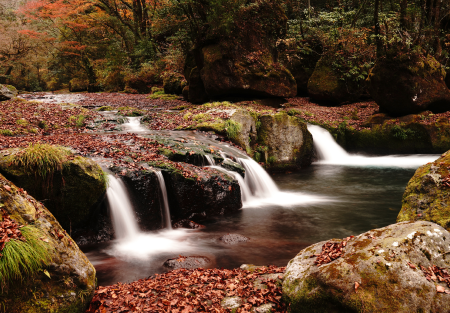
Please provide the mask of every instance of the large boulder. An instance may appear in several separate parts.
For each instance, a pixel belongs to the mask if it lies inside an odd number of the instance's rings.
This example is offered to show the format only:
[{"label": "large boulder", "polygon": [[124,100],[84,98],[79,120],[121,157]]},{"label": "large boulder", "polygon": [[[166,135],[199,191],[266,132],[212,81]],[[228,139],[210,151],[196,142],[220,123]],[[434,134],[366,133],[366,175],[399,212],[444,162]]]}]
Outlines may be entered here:
[{"label": "large boulder", "polygon": [[267,46],[262,50],[252,49],[246,53],[239,51],[228,49],[220,44],[215,44],[204,47],[202,51],[203,53],[204,65],[201,71],[201,77],[205,87],[206,93],[212,98],[234,95],[241,96],[259,96],[294,97],[297,93],[297,85],[295,80],[291,73],[280,63],[273,61],[273,57],[270,50]]},{"label": "large boulder", "polygon": [[353,82],[342,80],[333,69],[331,65],[330,57],[324,55],[317,63],[313,73],[309,79],[307,88],[310,98],[315,101],[327,104],[336,105],[357,101],[361,96],[363,92],[363,86]]},{"label": "large boulder", "polygon": [[312,136],[308,130],[306,124],[298,118],[293,116],[289,116],[286,112],[282,112],[275,114],[260,116],[260,126],[258,130],[258,144],[263,147],[268,147],[265,150],[267,157],[266,161],[270,166],[274,165],[279,168],[292,167],[302,167],[311,165],[313,154],[313,140]]},{"label": "large boulder", "polygon": [[[446,270],[450,267],[450,259],[446,253],[450,243],[450,233],[441,227],[431,222],[419,222],[411,223],[405,222],[369,231],[349,240],[344,244],[342,240],[334,239],[329,242],[333,253],[322,253],[325,242],[315,244],[301,251],[287,266],[283,284],[283,296],[290,306],[290,312],[448,312],[450,308],[450,296],[443,292],[450,292],[448,285],[449,277]],[[318,254],[322,254],[321,259],[328,257],[335,260],[328,263],[315,264]]]},{"label": "large boulder", "polygon": [[419,168],[409,182],[404,193],[402,203],[402,208],[397,218],[397,222],[406,221],[415,221],[422,220],[435,222],[450,231],[450,178],[449,174],[450,160],[450,153],[446,152],[438,159],[434,162],[426,164]]},{"label": "large boulder", "polygon": [[188,97],[188,101],[195,104],[201,104],[206,102],[210,99],[206,92],[204,84],[200,75],[200,71],[199,71],[198,67],[194,67],[191,71],[189,75],[189,80],[188,78],[189,85],[187,91]]},{"label": "large boulder", "polygon": [[444,112],[450,110],[450,91],[445,84],[445,71],[440,63],[434,59],[431,55],[417,55],[389,57],[377,61],[367,80],[370,94],[380,107],[381,110],[394,116],[399,116],[416,113],[428,110],[435,112],[433,113]]},{"label": "large boulder", "polygon": [[18,313],[31,312],[35,313],[54,312],[84,312],[93,297],[96,284],[95,269],[87,258],[60,225],[51,213],[39,202],[0,175],[0,198],[2,213],[2,223],[9,223],[1,226],[3,227],[11,226],[10,221],[18,225],[26,226],[18,229],[27,241],[21,241],[14,239],[6,243],[0,258],[1,267],[0,272],[2,291],[0,295],[0,300],[3,312]]},{"label": "large boulder", "polygon": [[231,115],[230,120],[236,123],[240,126],[240,130],[234,138],[231,138],[234,142],[247,151],[251,151],[251,144],[256,143],[257,137],[257,128],[256,126],[257,118],[253,115],[247,110],[243,109],[239,109]]},{"label": "large boulder", "polygon": [[[11,149],[0,152],[0,172],[6,177],[17,185],[26,190],[30,195],[43,202],[58,220],[61,225],[68,231],[83,226],[85,222],[91,218],[97,204],[102,200],[106,190],[106,181],[105,174],[97,163],[90,159],[74,155],[66,149],[44,145],[38,145],[23,149]],[[46,152],[51,153],[61,153],[60,158],[61,161],[60,168],[52,173],[47,169],[51,173],[44,177],[23,163],[18,164],[15,160],[20,156],[27,152],[32,153],[38,151],[44,155]]]},{"label": "large boulder", "polygon": [[10,85],[4,85],[0,84],[0,101],[10,100],[18,95],[18,92],[16,88]]}]

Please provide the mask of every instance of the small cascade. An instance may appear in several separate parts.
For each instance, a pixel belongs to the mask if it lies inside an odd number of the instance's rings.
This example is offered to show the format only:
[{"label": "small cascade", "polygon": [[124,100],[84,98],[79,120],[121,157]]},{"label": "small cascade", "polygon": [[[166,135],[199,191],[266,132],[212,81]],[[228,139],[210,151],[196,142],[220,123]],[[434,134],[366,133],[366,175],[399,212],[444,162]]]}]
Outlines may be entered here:
[{"label": "small cascade", "polygon": [[112,214],[114,227],[117,239],[129,239],[135,237],[139,234],[139,229],[134,214],[134,210],[126,190],[125,186],[122,181],[118,179],[113,175],[109,175],[109,186],[106,193],[110,209]]},{"label": "small cascade", "polygon": [[359,166],[390,167],[412,168],[416,168],[422,165],[435,160],[440,157],[437,155],[393,155],[374,157],[359,155],[349,154],[340,146],[336,142],[330,133],[326,130],[318,126],[308,124],[308,129],[313,137],[313,143],[319,158],[317,163],[324,164],[340,165]]},{"label": "small cascade", "polygon": [[231,176],[237,180],[241,190],[241,197],[242,201],[245,205],[245,203],[251,201],[253,197],[251,192],[247,185],[246,184],[243,178],[239,173],[232,171],[230,171],[222,167],[218,166],[211,166],[211,167]]},{"label": "small cascade", "polygon": [[210,166],[214,166],[215,164],[215,162],[212,156],[210,155],[206,155],[204,156],[206,160],[208,165]]},{"label": "small cascade", "polygon": [[158,179],[162,196],[164,209],[163,208],[165,223],[165,225],[167,229],[172,229],[170,212],[166,187],[163,175],[161,171],[155,171],[155,173]]},{"label": "small cascade", "polygon": [[127,123],[123,124],[123,126],[127,131],[134,132],[139,132],[146,131],[146,130],[141,124],[141,119],[142,117],[138,116],[140,117],[127,117]]},{"label": "small cascade", "polygon": [[275,183],[265,170],[255,161],[249,158],[248,159],[236,158],[237,162],[244,167],[245,171],[245,182],[249,189],[255,197],[260,198],[269,198],[275,196],[279,191],[279,190]]}]

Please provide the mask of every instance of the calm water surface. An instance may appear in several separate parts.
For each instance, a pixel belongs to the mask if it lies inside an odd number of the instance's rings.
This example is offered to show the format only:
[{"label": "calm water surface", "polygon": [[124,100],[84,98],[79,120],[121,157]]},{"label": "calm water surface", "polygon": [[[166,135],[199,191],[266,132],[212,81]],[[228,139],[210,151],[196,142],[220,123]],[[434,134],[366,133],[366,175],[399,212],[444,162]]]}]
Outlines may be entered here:
[{"label": "calm water surface", "polygon": [[[315,198],[317,202],[282,206],[273,204],[255,207],[248,207],[235,214],[222,219],[205,223],[206,228],[201,230],[184,230],[164,231],[147,234],[130,244],[113,242],[82,248],[96,268],[99,284],[107,285],[119,282],[128,282],[166,271],[162,265],[165,260],[183,255],[200,255],[209,257],[212,261],[211,267],[235,268],[244,263],[284,266],[302,249],[314,243],[332,238],[340,238],[361,233],[371,229],[385,226],[394,223],[401,206],[401,198],[407,183],[414,173],[414,169],[355,167],[317,164],[297,173],[277,175],[273,177],[281,190],[305,194]],[[226,245],[217,240],[221,236],[228,233],[239,233],[252,239],[248,242],[234,245]]]}]

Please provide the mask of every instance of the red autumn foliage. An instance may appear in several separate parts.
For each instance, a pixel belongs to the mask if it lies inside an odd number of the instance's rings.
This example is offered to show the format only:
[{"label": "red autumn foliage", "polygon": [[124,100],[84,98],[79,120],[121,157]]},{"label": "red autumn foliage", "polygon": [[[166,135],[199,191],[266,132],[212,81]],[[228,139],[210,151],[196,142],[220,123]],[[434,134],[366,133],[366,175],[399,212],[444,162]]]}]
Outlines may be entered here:
[{"label": "red autumn foliage", "polygon": [[[313,255],[310,257],[317,257],[316,261],[314,263],[318,266],[329,263],[339,258],[343,255],[345,246],[346,246],[348,241],[354,237],[355,236],[351,236],[346,238],[342,241],[340,242],[330,242],[332,241],[327,242],[322,246],[322,250],[320,254],[318,255]],[[355,291],[356,289],[358,287],[355,287]]]},{"label": "red autumn foliage", "polygon": [[[24,226],[22,226],[18,224],[10,218],[10,217],[4,210],[0,210],[2,213],[2,220],[0,223],[0,253],[4,248],[6,243],[13,239],[16,240],[26,241],[25,237],[21,234],[20,228]],[[7,186],[3,186],[4,188],[8,190],[6,187],[11,187]],[[1,252],[0,254],[0,258],[2,256]]]},{"label": "red autumn foliage", "polygon": [[85,313],[122,312],[130,311],[137,312],[169,312],[176,313],[199,312],[228,312],[232,310],[222,308],[220,304],[224,297],[238,296],[247,300],[234,312],[250,312],[251,308],[267,303],[275,304],[271,312],[286,312],[286,308],[281,300],[281,286],[273,280],[267,280],[263,282],[268,289],[258,289],[253,286],[254,280],[264,274],[283,273],[286,268],[272,266],[259,268],[253,272],[239,269],[228,270],[224,269],[197,269],[193,270],[179,269],[147,279],[143,279],[127,284],[119,284],[98,288],[89,308]]}]

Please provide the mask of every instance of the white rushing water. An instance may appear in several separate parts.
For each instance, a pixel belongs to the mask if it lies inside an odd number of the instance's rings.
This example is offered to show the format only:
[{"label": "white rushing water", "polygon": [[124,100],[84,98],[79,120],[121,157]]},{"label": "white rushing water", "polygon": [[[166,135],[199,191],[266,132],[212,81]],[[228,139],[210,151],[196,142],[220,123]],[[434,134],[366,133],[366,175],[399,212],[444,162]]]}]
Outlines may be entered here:
[{"label": "white rushing water", "polygon": [[141,118],[143,118],[139,116],[137,117],[127,117],[127,122],[123,124],[123,128],[127,131],[132,132],[144,132],[148,130],[142,126],[141,123]]},{"label": "white rushing water", "polygon": [[164,214],[165,226],[168,229],[172,229],[171,220],[170,210],[168,200],[167,191],[163,175],[161,171],[155,171],[155,173],[158,179],[161,193],[163,202],[163,210]]},{"label": "white rushing water", "polygon": [[342,147],[338,145],[330,133],[325,129],[315,125],[308,125],[308,129],[313,137],[314,146],[318,155],[319,160],[315,163],[324,164],[358,166],[390,167],[411,168],[417,168],[429,162],[435,161],[441,155],[400,155],[378,156],[373,157],[360,155],[350,154],[345,151]]},{"label": "white rushing water", "polygon": [[109,175],[109,185],[106,193],[113,220],[113,224],[117,239],[130,239],[136,237],[139,233],[139,229],[136,220],[133,207],[130,201],[125,187],[122,181],[118,179],[113,175]]},{"label": "white rushing water", "polygon": [[215,164],[215,162],[212,156],[210,155],[206,155],[204,156],[209,166],[214,166]]}]

